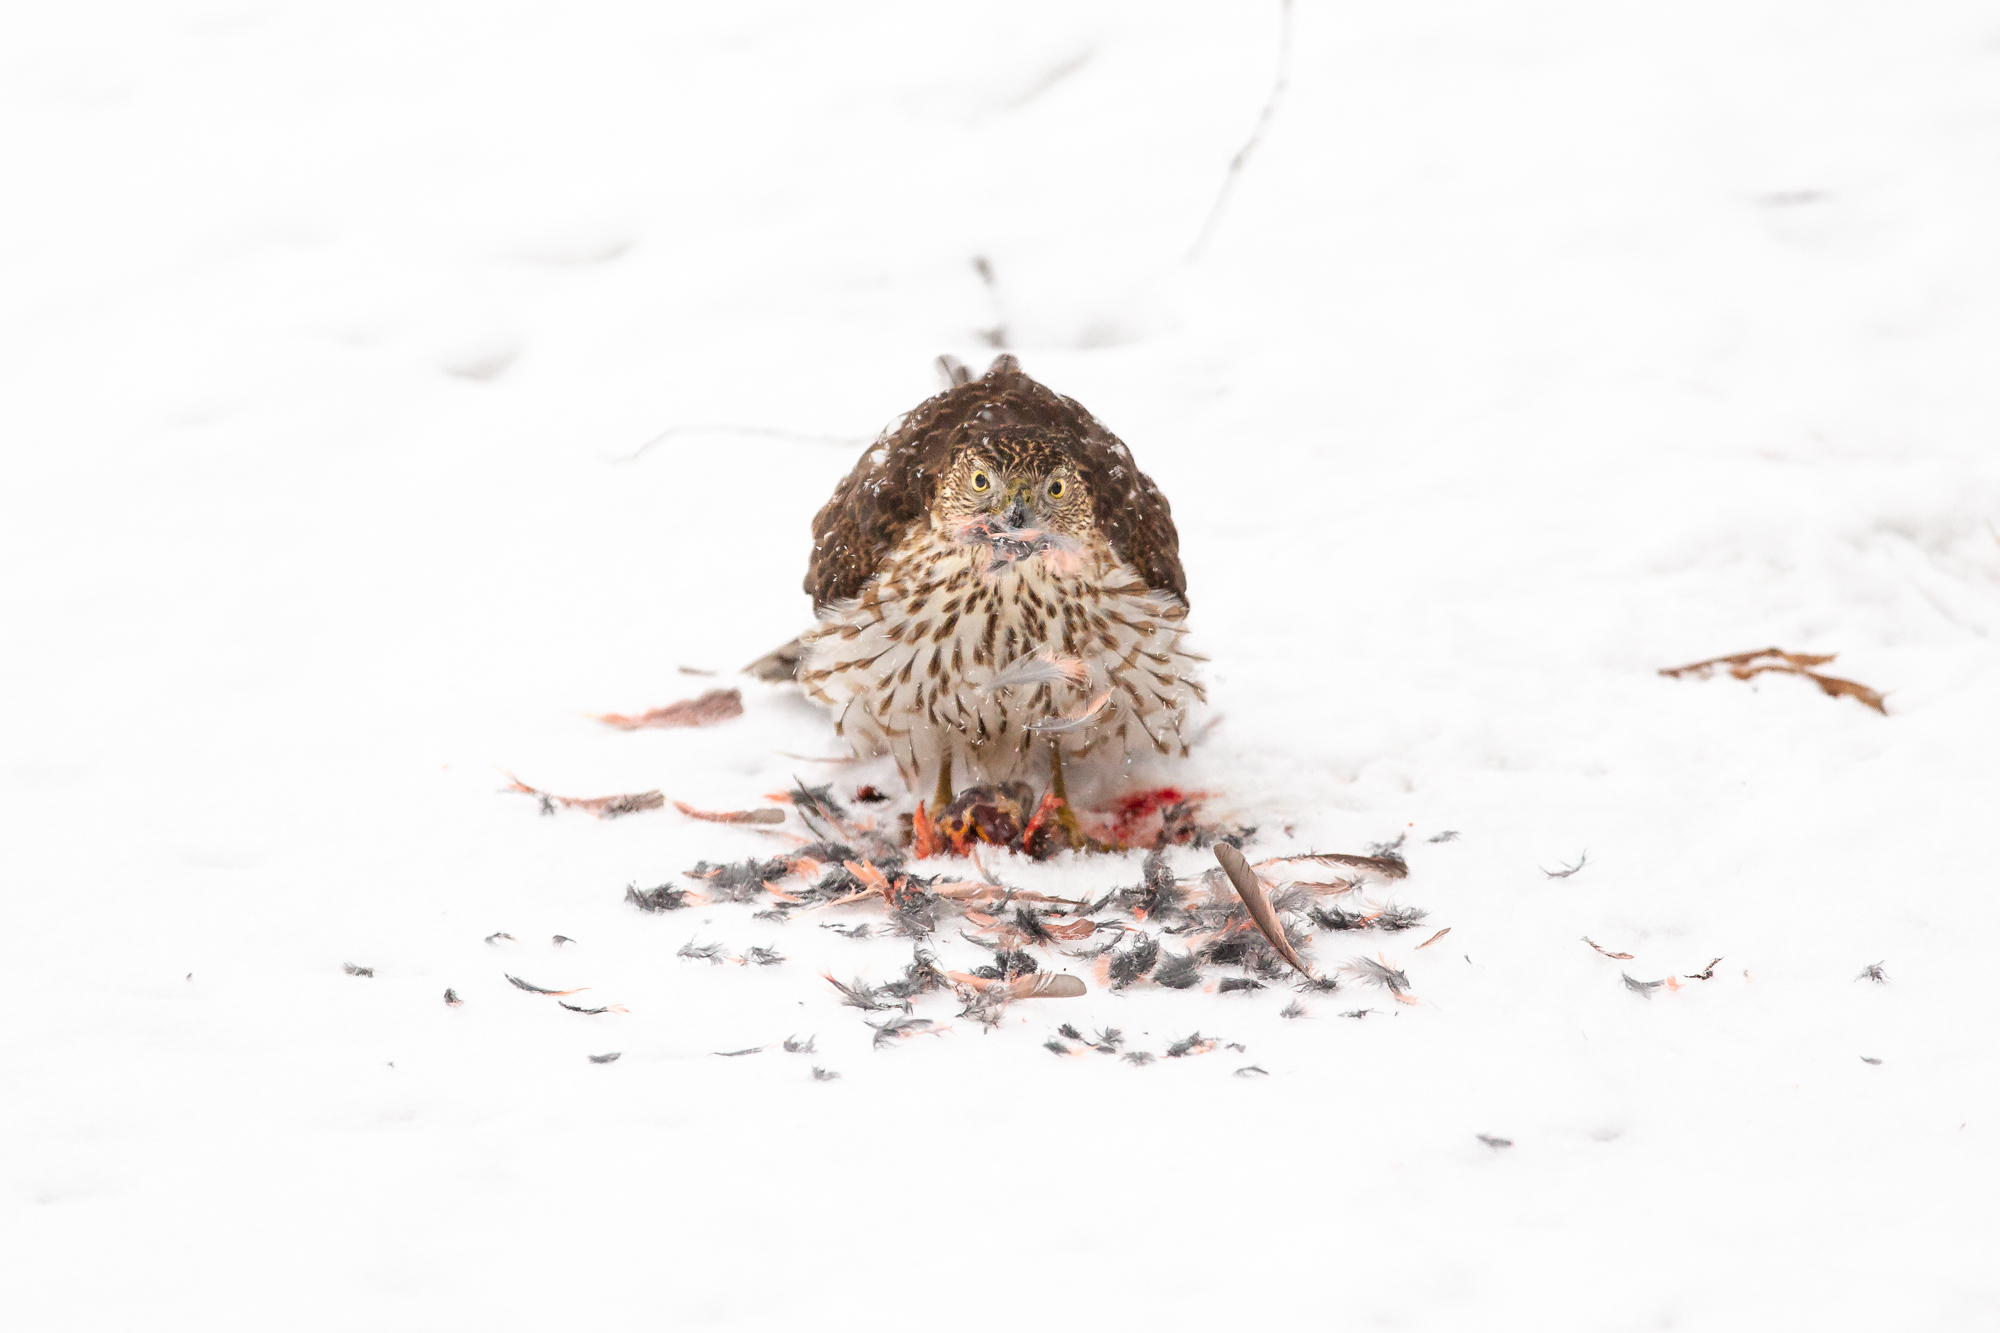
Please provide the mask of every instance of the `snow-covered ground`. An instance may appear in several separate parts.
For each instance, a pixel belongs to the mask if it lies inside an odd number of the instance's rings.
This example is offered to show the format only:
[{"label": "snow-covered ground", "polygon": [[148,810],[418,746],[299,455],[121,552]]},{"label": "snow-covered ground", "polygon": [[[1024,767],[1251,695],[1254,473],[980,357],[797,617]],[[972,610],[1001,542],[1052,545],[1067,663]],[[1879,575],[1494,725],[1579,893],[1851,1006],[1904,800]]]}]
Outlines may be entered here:
[{"label": "snow-covered ground", "polygon": [[[0,1305],[8,1329],[1212,1327],[1679,1329],[1991,1328],[1998,1322],[1992,840],[2000,781],[2000,17],[1980,3],[1297,3],[1286,92],[1199,257],[1188,253],[1274,82],[1276,4],[151,3],[11,6],[0,19],[0,428],[1,804]],[[736,809],[800,776],[848,790],[882,772],[829,766],[830,726],[796,696],[745,682],[746,716],[707,730],[617,733],[582,716],[686,698],[803,627],[808,520],[868,436],[934,389],[937,352],[983,364],[996,323],[1029,369],[1117,429],[1173,500],[1220,722],[1187,777],[1260,830],[1253,851],[1355,850],[1404,834],[1423,932],[1320,942],[1322,962],[1379,949],[1410,973],[1418,1005],[1352,985],[1283,1020],[1288,991],[1091,993],[883,1049],[817,974],[893,976],[910,949],[715,907],[643,916],[623,893],[770,839],[661,813],[543,818],[499,773],[577,796],[641,790]],[[1769,645],[1840,655],[1830,670],[1887,692],[1887,718],[1795,679],[1668,681],[1657,668]],[[1152,1052],[1196,1029],[1246,1048],[1143,1066],[1042,1048],[1057,1023],[1119,1026]],[[1005,868],[1030,886],[1092,891],[1137,880],[1136,858]],[[677,959],[688,940],[783,950],[768,969]],[[629,1008],[585,1017],[508,986],[503,973]],[[798,1034],[817,1053],[717,1057]],[[1700,972],[1650,999],[1623,983]]]}]

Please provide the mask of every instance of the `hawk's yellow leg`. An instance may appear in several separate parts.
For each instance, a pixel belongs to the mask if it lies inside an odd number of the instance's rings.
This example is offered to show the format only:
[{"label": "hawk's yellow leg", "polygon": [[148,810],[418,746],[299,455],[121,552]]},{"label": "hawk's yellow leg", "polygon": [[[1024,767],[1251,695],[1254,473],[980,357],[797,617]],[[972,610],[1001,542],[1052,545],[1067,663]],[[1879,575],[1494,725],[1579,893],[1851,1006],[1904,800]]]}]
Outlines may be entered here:
[{"label": "hawk's yellow leg", "polygon": [[1061,751],[1060,741],[1052,736],[1051,741],[1053,765],[1053,778],[1052,793],[1061,804],[1056,814],[1057,821],[1063,829],[1070,847],[1074,850],[1083,850],[1088,846],[1089,840],[1082,830],[1076,815],[1068,800]]},{"label": "hawk's yellow leg", "polygon": [[952,790],[952,757],[948,750],[943,756],[933,804],[932,819],[940,818],[950,804],[954,794]]}]

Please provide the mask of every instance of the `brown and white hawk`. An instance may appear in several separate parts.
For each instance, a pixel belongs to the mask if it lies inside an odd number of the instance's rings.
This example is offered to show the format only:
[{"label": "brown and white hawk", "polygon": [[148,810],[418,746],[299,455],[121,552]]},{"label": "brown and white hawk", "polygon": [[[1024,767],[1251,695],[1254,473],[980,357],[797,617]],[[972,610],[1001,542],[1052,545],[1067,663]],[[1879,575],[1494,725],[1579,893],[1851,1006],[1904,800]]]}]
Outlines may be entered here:
[{"label": "brown and white hawk", "polygon": [[1185,756],[1191,705],[1205,697],[1182,641],[1188,604],[1170,504],[1123,444],[1079,404],[1042,386],[1004,354],[978,379],[947,358],[951,386],[904,417],[868,448],[814,519],[814,551],[805,581],[819,624],[801,637],[795,676],[812,697],[834,709],[836,728],[860,754],[891,753],[915,792],[934,779],[940,805],[951,797],[953,774],[999,783],[1049,771],[1057,797],[1067,800],[1064,765],[1107,773],[1131,755]]}]

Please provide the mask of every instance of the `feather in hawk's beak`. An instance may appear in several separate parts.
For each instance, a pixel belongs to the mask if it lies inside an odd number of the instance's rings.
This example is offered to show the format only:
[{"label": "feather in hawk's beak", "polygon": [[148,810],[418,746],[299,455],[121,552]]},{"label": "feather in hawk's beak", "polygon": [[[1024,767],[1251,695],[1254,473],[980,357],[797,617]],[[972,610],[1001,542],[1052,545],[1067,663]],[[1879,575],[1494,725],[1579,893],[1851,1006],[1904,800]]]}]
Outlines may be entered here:
[{"label": "feather in hawk's beak", "polygon": [[1031,514],[1030,502],[1033,493],[1031,488],[1026,482],[1016,482],[1009,489],[1002,508],[1002,516],[1006,525],[1017,530],[1029,526]]}]

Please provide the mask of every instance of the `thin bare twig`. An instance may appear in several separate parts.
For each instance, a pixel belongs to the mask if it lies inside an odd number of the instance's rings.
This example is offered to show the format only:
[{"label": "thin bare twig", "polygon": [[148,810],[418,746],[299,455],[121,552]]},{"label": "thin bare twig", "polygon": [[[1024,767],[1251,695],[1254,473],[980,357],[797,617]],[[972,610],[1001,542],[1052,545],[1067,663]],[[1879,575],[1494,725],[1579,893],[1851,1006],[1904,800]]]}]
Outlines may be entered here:
[{"label": "thin bare twig", "polygon": [[658,445],[682,435],[695,434],[751,436],[787,440],[805,443],[855,445],[866,442],[862,437],[851,437],[793,431],[787,429],[721,424],[693,424],[671,427],[654,436],[630,453],[605,459],[614,465],[633,462]]},{"label": "thin bare twig", "polygon": [[1232,159],[1210,211],[1187,257],[1190,262],[1199,258],[1214,235],[1240,174],[1257,147],[1273,118],[1288,85],[1293,26],[1293,0],[1280,0],[1280,27],[1277,69],[1271,90],[1250,136]]}]

